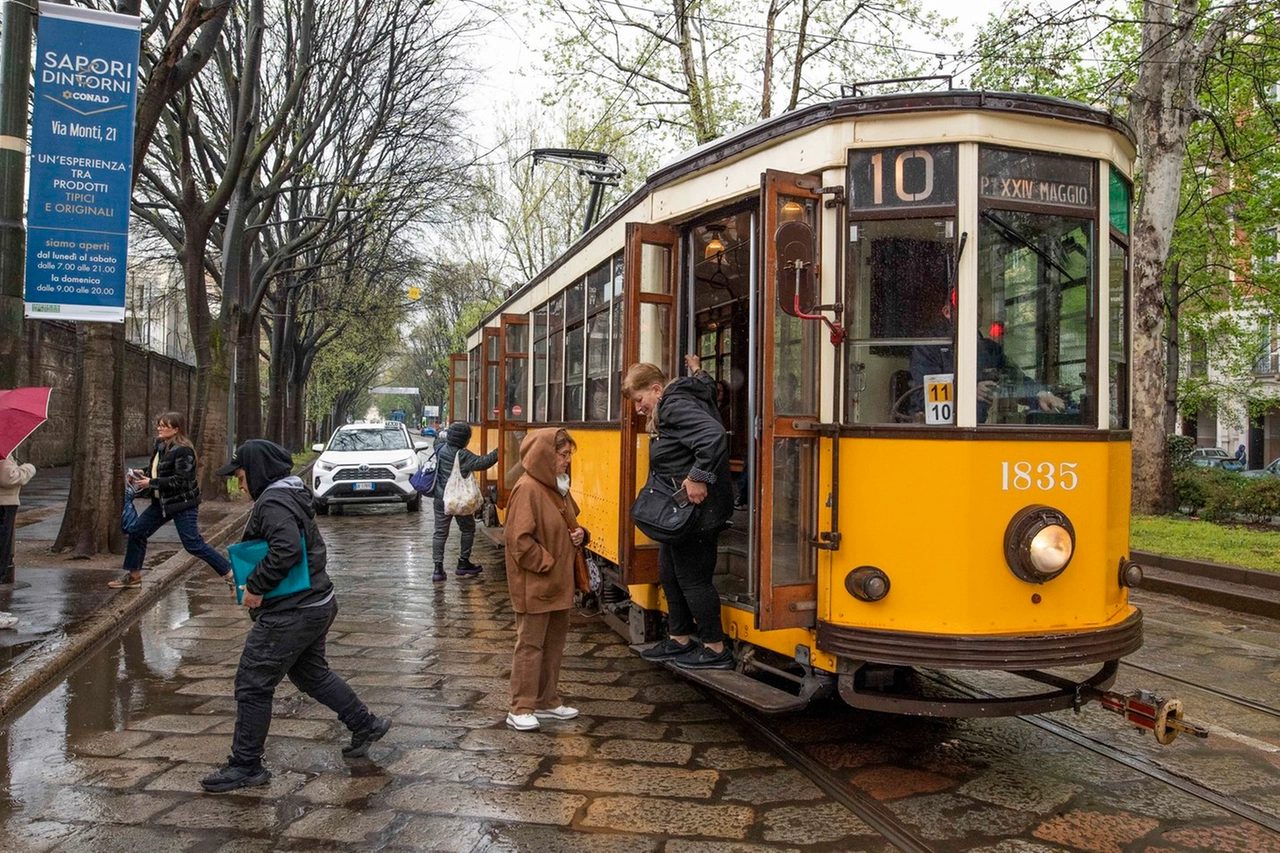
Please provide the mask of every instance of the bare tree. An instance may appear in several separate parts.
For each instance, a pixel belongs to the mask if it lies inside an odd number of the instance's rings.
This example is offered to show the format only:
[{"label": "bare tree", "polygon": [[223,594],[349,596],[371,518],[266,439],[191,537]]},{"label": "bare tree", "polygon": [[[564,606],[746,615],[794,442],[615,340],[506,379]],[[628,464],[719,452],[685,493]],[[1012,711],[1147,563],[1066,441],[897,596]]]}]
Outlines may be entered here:
[{"label": "bare tree", "polygon": [[[672,133],[672,141],[679,147],[707,142],[759,118],[838,94],[840,84],[868,78],[920,74],[936,56],[907,46],[903,38],[911,33],[944,34],[951,20],[924,11],[916,0],[774,0],[763,6],[749,0],[642,0],[635,2],[620,0],[545,0],[544,7],[561,27],[544,55],[549,73],[556,79],[560,90],[549,100],[574,104],[582,113]],[[787,93],[780,111],[773,93],[779,85]]]},{"label": "bare tree", "polygon": [[[124,328],[84,322],[77,328],[77,407],[71,487],[63,520],[53,547],[86,557],[123,548],[123,538],[117,522],[122,505],[121,479],[124,455],[122,416],[124,377]],[[151,20],[143,32],[140,66],[147,77],[139,96],[135,121],[134,186],[138,178],[162,109],[172,94],[195,78],[207,62],[219,37],[232,0],[186,0],[171,19],[172,4],[160,1],[151,8]],[[139,15],[141,0],[121,0],[116,9],[125,14]]]}]

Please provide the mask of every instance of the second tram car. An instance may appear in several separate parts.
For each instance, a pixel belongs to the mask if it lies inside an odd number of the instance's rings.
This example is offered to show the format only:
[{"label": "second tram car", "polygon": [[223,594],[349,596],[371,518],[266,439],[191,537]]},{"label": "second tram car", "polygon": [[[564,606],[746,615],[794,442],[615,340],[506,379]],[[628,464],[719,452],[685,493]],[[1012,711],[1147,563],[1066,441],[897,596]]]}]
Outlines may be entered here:
[{"label": "second tram car", "polygon": [[[674,376],[689,351],[724,385],[723,409],[741,504],[721,539],[716,578],[725,630],[734,642],[737,671],[689,674],[757,708],[780,712],[833,693],[855,707],[946,716],[1021,714],[1068,707],[1105,694],[1120,660],[1142,644],[1142,616],[1127,595],[1142,573],[1130,560],[1129,261],[1135,135],[1111,114],[1074,103],[1019,93],[949,92],[840,99],[779,116],[694,150],[658,171],[469,334],[468,351],[452,357],[450,412],[473,423],[476,451],[500,450],[500,463],[484,475],[496,523],[517,473],[519,441],[534,426],[563,425],[578,441],[571,480],[600,580],[598,599],[606,619],[635,645],[657,640],[665,603],[657,579],[656,545],[632,527],[627,511],[648,469],[645,425],[620,396],[620,378],[631,363],[650,361]],[[944,674],[960,670],[990,673],[991,690],[978,695],[952,689]],[[1161,702],[1139,713],[1125,699],[1126,717],[1179,717]],[[1157,736],[1177,735],[1162,718]]]}]

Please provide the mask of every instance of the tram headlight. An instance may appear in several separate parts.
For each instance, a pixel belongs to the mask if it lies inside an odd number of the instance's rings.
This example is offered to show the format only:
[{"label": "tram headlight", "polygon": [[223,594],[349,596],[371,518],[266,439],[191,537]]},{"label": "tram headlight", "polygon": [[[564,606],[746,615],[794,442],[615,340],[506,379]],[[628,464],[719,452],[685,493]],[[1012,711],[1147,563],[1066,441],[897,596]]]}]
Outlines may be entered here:
[{"label": "tram headlight", "polygon": [[860,566],[852,571],[846,576],[845,583],[847,591],[857,599],[862,601],[871,602],[878,601],[886,596],[890,587],[889,577],[881,570],[872,566]]},{"label": "tram headlight", "polygon": [[1007,563],[1017,578],[1032,583],[1041,584],[1053,579],[1066,569],[1074,553],[1074,529],[1064,512],[1043,505],[1031,505],[1019,510],[1010,522],[1005,532],[1004,549]]}]

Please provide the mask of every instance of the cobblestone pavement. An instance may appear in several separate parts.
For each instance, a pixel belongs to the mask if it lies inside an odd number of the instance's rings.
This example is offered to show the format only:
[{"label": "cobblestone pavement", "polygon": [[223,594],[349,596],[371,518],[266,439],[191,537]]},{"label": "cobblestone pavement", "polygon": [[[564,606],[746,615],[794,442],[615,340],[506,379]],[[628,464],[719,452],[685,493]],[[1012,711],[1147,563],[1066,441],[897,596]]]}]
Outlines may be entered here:
[{"label": "cobblestone pavement", "polygon": [[[322,518],[341,612],[330,635],[329,660],[376,712],[396,722],[363,760],[343,760],[346,732],[327,710],[282,684],[266,757],[274,778],[266,787],[217,796],[200,793],[197,781],[226,759],[234,717],[232,681],[248,619],[221,585],[197,570],[137,623],[0,732],[0,851],[256,853],[260,851],[394,851],[720,853],[891,851],[889,843],[751,737],[716,703],[670,672],[643,662],[597,619],[574,616],[560,686],[581,717],[522,734],[504,726],[513,624],[499,552],[478,535],[473,559],[488,567],[482,578],[430,582],[430,513],[410,514],[391,506]],[[952,722],[863,714],[829,707],[782,721],[782,730],[823,762],[889,805],[938,851],[1151,853],[1280,850],[1274,835],[1103,759],[1086,755],[1012,719]],[[1274,812],[1280,808],[1280,735],[1274,722],[1251,728],[1248,762],[1232,761],[1233,740],[1214,751],[1196,745],[1167,761],[1215,762],[1208,775]],[[1215,656],[1207,664],[1239,657],[1226,632],[1172,610],[1165,617]],[[1276,642],[1274,630],[1266,639],[1254,637],[1258,664]],[[1280,689],[1270,657],[1262,694]],[[1120,721],[1086,715],[1086,722],[1115,731]],[[447,564],[456,562],[456,531]]]}]

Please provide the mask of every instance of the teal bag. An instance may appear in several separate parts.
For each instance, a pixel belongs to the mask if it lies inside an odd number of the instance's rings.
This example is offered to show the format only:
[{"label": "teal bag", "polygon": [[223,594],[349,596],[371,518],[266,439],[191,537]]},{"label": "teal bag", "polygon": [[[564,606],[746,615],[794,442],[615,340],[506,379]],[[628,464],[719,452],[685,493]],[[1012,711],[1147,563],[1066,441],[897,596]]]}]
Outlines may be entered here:
[{"label": "teal bag", "polygon": [[[235,582],[237,603],[243,602],[245,584],[257,565],[268,554],[270,544],[265,540],[247,540],[227,546],[227,550]],[[310,589],[310,575],[305,536],[301,536],[302,556],[300,562],[293,566],[283,580],[272,590],[263,595],[264,599],[279,597]]]}]

